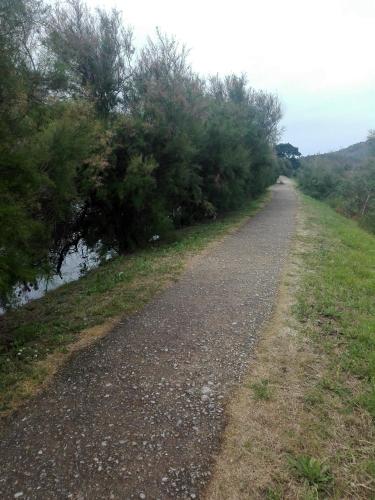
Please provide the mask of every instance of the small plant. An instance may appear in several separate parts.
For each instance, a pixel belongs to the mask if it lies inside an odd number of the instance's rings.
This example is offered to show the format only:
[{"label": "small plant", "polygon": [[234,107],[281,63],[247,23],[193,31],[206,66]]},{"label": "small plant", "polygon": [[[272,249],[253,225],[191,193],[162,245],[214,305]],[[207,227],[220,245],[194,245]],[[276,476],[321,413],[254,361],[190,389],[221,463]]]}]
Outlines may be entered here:
[{"label": "small plant", "polygon": [[266,500],[282,500],[282,494],[277,487],[277,489],[275,489],[271,487],[267,489],[266,494]]},{"label": "small plant", "polygon": [[332,485],[333,477],[328,466],[321,461],[307,455],[301,455],[296,458],[290,458],[289,462],[298,477],[306,482],[311,486],[315,487],[319,491],[326,491]]},{"label": "small plant", "polygon": [[332,378],[328,377],[324,377],[319,384],[321,388],[332,393],[344,398],[346,396],[350,395],[350,391],[337,381]]},{"label": "small plant", "polygon": [[243,446],[243,447],[246,451],[251,452],[253,451],[253,445],[251,441],[246,441]]},{"label": "small plant", "polygon": [[254,392],[253,396],[255,400],[269,400],[271,396],[269,386],[269,382],[267,379],[263,379],[259,382],[258,382],[251,384],[251,388]]},{"label": "small plant", "polygon": [[319,500],[319,493],[316,487],[311,487],[303,494],[302,499],[303,500]]},{"label": "small plant", "polygon": [[375,478],[375,461],[371,460],[368,460],[366,464],[365,463],[365,467],[367,474],[368,474],[373,478]]},{"label": "small plant", "polygon": [[303,399],[306,406],[312,407],[317,406],[323,403],[324,401],[323,395],[316,389],[307,393]]}]

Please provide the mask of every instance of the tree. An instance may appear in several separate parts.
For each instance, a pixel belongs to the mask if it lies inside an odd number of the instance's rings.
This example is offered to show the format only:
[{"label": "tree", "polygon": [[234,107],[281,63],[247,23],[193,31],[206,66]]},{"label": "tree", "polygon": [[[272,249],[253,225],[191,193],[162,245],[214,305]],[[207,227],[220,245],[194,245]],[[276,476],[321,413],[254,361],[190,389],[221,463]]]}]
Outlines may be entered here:
[{"label": "tree", "polygon": [[329,161],[323,159],[319,160],[315,159],[305,163],[299,171],[298,174],[298,179],[299,185],[305,193],[313,197],[321,200],[325,200],[334,195],[337,188],[342,179],[341,172],[332,167]]},{"label": "tree", "polygon": [[109,12],[97,8],[93,14],[82,0],[67,0],[64,4],[56,6],[50,18],[47,27],[48,36],[47,43],[52,52],[52,64],[51,75],[57,89],[74,97],[84,98],[95,104],[99,114],[105,117],[119,105],[126,100],[126,86],[131,74],[131,61],[134,51],[132,44],[132,31],[123,27],[120,14],[116,9]]},{"label": "tree", "polygon": [[303,191],[312,196],[326,201],[338,211],[348,217],[356,219],[362,226],[375,233],[375,150],[373,146],[374,134],[370,132],[368,139],[369,147],[365,149],[367,158],[360,163],[357,159],[345,154],[347,150],[341,152],[318,155],[304,159],[298,175],[299,184]]},{"label": "tree", "polygon": [[123,27],[118,11],[90,10],[82,0],[67,0],[52,7],[40,0],[3,0],[0,5],[0,227],[0,299],[6,302],[17,284],[30,284],[59,270],[66,254],[82,240],[90,247],[110,248],[122,253],[148,242],[156,234],[163,237],[173,229],[231,209],[258,195],[275,180],[277,170],[273,147],[278,136],[278,125],[281,115],[280,104],[275,96],[250,88],[245,75],[231,75],[204,80],[190,68],[187,48],[159,31],[134,58],[131,30]]},{"label": "tree", "polygon": [[0,299],[6,300],[15,283],[33,281],[46,264],[48,243],[43,224],[37,215],[39,211],[39,202],[38,195],[46,184],[47,178],[41,170],[36,169],[27,147],[32,143],[37,127],[41,102],[43,98],[42,75],[37,62],[38,30],[45,14],[45,8],[41,1],[34,0],[8,0],[1,3],[0,12],[0,176],[0,259]]},{"label": "tree", "polygon": [[223,80],[216,76],[210,79],[208,89],[208,114],[205,123],[205,132],[199,157],[199,162],[202,166],[203,193],[207,201],[219,212],[240,206],[247,198],[256,196],[275,180],[276,174],[275,163],[272,152],[272,146],[280,115],[280,105],[275,97],[264,93],[260,94],[255,91],[248,84],[245,76],[228,75]]},{"label": "tree", "polygon": [[351,172],[343,179],[339,187],[339,193],[342,200],[342,208],[347,216],[357,218],[366,226],[370,227],[375,231],[375,159],[371,159]]},{"label": "tree", "polygon": [[288,173],[288,169],[292,175],[296,173],[299,168],[300,168],[301,164],[298,158],[302,155],[297,148],[289,143],[281,143],[275,146],[275,150],[278,157],[283,160],[283,164],[282,168],[286,170]]},{"label": "tree", "polygon": [[155,39],[149,39],[147,44],[141,52],[134,73],[134,93],[129,105],[133,117],[146,125],[144,138],[145,144],[144,155],[153,156],[158,165],[154,172],[158,193],[163,201],[166,213],[176,224],[187,223],[195,209],[202,202],[200,168],[197,157],[205,110],[204,85],[202,81],[192,70],[188,61],[188,52],[185,46],[179,44],[174,38],[157,31]]},{"label": "tree", "polygon": [[99,126],[90,105],[80,102],[62,102],[50,96],[43,58],[42,41],[48,10],[42,2],[37,0],[17,0],[2,4],[0,14],[0,63],[2,70],[0,74],[0,175],[0,226],[0,299],[6,302],[15,284],[29,284],[57,270],[71,245],[76,241],[82,203],[79,169],[98,149],[97,137],[99,132]]},{"label": "tree", "polygon": [[286,158],[289,159],[294,158],[302,156],[297,147],[295,147],[289,143],[281,143],[277,145],[276,145],[275,149],[278,156],[282,158]]}]

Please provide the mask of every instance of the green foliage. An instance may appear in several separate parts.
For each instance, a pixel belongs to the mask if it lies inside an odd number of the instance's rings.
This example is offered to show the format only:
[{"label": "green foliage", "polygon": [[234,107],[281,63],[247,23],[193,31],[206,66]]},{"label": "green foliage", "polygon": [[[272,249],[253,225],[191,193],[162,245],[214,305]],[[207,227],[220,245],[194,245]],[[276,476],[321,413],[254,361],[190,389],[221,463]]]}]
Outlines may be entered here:
[{"label": "green foliage", "polygon": [[52,13],[45,25],[46,33],[45,43],[49,49],[50,68],[49,75],[53,89],[66,92],[73,97],[85,98],[95,105],[99,114],[105,117],[124,99],[124,89],[125,83],[130,73],[129,63],[134,50],[132,46],[132,32],[122,26],[120,13],[113,9],[110,13],[98,8],[93,13],[82,0],[71,0],[54,8]]},{"label": "green foliage", "polygon": [[301,155],[297,147],[294,146],[289,143],[280,143],[275,146],[275,151],[278,158],[279,172],[282,175],[293,176],[297,172],[301,165],[299,158]]},{"label": "green foliage", "polygon": [[[44,266],[47,255],[47,240],[42,223],[38,217],[39,203],[39,194],[46,182],[46,177],[42,169],[38,168],[29,154],[28,145],[32,144],[37,130],[36,122],[39,112],[37,93],[38,72],[30,55],[29,39],[35,31],[37,23],[41,20],[43,13],[41,2],[36,2],[16,0],[15,2],[6,1],[1,4],[0,19],[0,158],[0,223],[1,227],[0,236],[0,297],[6,298],[15,283],[33,280]],[[34,265],[38,261],[38,268]]]},{"label": "green foliage", "polygon": [[[114,248],[121,253],[136,246],[145,245],[153,235],[165,235],[172,228],[172,222],[167,216],[162,195],[158,191],[157,179],[155,175],[158,165],[152,155],[146,157],[142,153],[142,136],[144,132],[143,124],[127,117],[120,117],[112,127],[112,134],[107,143],[108,148],[104,163],[99,163],[85,170],[88,181],[88,193],[84,210],[85,216],[81,234],[85,240],[93,245],[99,240],[108,248]],[[128,141],[129,137],[133,137],[133,141]]]},{"label": "green foliage", "polygon": [[297,147],[295,147],[289,143],[281,143],[277,145],[276,145],[275,149],[278,156],[282,158],[292,159],[293,158],[300,157],[301,155]]},{"label": "green foliage", "polygon": [[233,74],[222,81],[216,77],[210,81],[209,119],[205,123],[204,143],[199,160],[202,165],[204,183],[203,190],[210,202],[220,211],[240,206],[247,197],[256,196],[264,190],[266,186],[276,181],[277,166],[270,147],[274,138],[273,129],[265,124],[260,130],[258,123],[266,114],[274,117],[273,123],[277,123],[280,117],[280,108],[272,95],[257,94],[247,87],[245,76],[237,77]]},{"label": "green foliage", "polygon": [[301,455],[295,458],[290,458],[289,462],[298,477],[305,481],[311,486],[315,487],[319,491],[327,491],[331,486],[333,481],[333,477],[329,468],[328,465],[312,457],[305,455]]},{"label": "green foliage", "polygon": [[[374,326],[375,308],[373,299],[375,255],[375,238],[352,222],[335,213],[330,207],[308,198],[311,214],[309,224],[319,224],[319,238],[314,237],[314,249],[306,264],[316,272],[306,275],[299,299],[299,317],[318,327],[319,334],[319,344],[325,342],[332,346],[332,372],[331,377],[322,379],[320,385],[322,389],[336,395],[344,401],[346,406],[363,406],[375,419],[375,351]],[[360,383],[355,398],[351,398],[345,385],[346,373],[354,375]],[[343,379],[338,378],[340,372],[344,375]]]},{"label": "green foliage", "polygon": [[255,400],[269,400],[271,396],[271,395],[269,387],[269,381],[265,379],[264,379],[259,382],[258,382],[251,384],[251,387],[254,393],[254,396],[253,396]]},{"label": "green foliage", "polygon": [[298,177],[299,186],[305,193],[315,198],[322,200],[328,199],[328,198],[333,196],[341,179],[341,170],[334,169],[329,162],[321,160],[313,160],[307,164],[303,164],[303,167],[300,171]]},{"label": "green foliage", "polygon": [[281,115],[279,102],[275,96],[250,88],[244,75],[204,80],[192,71],[187,59],[188,51],[174,39],[158,32],[137,55],[132,45],[132,32],[122,25],[118,11],[90,10],[82,0],[72,0],[50,5],[41,0],[6,0],[0,4],[0,102],[0,173],[2,181],[0,188],[0,295],[2,302],[8,302],[17,283],[28,286],[40,277],[58,271],[68,251],[83,240],[88,246],[114,249],[121,253],[149,243],[154,238],[168,239],[172,230],[241,206],[249,199],[259,196],[277,178],[278,166],[273,150]]},{"label": "green foliage", "polygon": [[358,220],[361,225],[372,232],[375,232],[375,153],[373,133],[370,133],[368,141],[335,153],[306,158],[303,162],[303,167],[299,172],[298,178],[300,187],[305,193],[318,199],[326,201],[338,211],[348,217]]}]

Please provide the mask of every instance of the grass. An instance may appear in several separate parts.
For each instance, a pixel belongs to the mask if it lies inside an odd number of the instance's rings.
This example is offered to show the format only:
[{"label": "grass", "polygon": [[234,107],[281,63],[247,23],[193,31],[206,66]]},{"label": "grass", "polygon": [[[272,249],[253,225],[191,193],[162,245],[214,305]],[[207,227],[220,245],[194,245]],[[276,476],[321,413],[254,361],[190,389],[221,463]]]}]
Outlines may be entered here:
[{"label": "grass", "polygon": [[168,244],[157,244],[149,248],[112,260],[75,282],[67,284],[46,294],[43,298],[32,302],[0,318],[1,339],[0,348],[0,414],[6,414],[23,400],[35,392],[67,357],[75,346],[80,347],[109,331],[113,325],[113,319],[130,314],[138,310],[167,285],[178,278],[190,257],[201,251],[211,242],[223,236],[236,228],[263,205],[266,196],[248,204],[243,208],[215,221],[192,226],[177,232],[175,242]]},{"label": "grass", "polygon": [[269,381],[267,379],[263,379],[259,382],[255,382],[250,385],[250,386],[253,391],[253,398],[256,400],[269,400],[271,396],[269,385]]},{"label": "grass", "polygon": [[[308,224],[319,227],[318,239],[314,243],[314,249],[305,255],[306,267],[312,271],[304,275],[304,284],[296,309],[299,320],[305,323],[309,331],[330,355],[331,365],[326,376],[320,383],[322,391],[330,392],[339,397],[348,406],[365,408],[375,420],[375,241],[375,237],[360,229],[355,223],[340,216],[323,204],[305,197],[304,201],[309,210]],[[355,392],[346,383],[348,374],[354,376],[358,382]]]},{"label": "grass", "polygon": [[[243,498],[262,499],[360,499],[375,498],[375,241],[375,237],[358,227],[356,223],[340,216],[326,205],[301,195],[301,214],[294,246],[280,292],[280,298],[274,318],[258,344],[256,355],[248,376],[229,409],[229,424],[223,446],[207,496],[211,500]],[[264,394],[264,387],[259,385],[259,380],[272,380],[272,398],[249,397],[248,388],[256,386],[255,393]],[[246,449],[251,442],[251,453]]]}]

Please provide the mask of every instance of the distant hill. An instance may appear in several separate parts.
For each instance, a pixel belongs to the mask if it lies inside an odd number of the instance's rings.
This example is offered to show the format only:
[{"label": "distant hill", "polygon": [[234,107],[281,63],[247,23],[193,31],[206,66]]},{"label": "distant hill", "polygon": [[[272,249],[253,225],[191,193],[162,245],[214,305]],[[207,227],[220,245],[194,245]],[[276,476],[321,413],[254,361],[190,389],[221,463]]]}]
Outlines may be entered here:
[{"label": "distant hill", "polygon": [[371,132],[367,141],[358,143],[335,152],[325,154],[308,156],[302,159],[301,166],[298,173],[298,183],[301,190],[305,193],[313,197],[327,202],[343,215],[355,220],[369,231],[375,233],[375,132]]},{"label": "distant hill", "polygon": [[365,141],[350,146],[346,148],[333,152],[322,154],[313,155],[305,156],[303,159],[308,161],[313,160],[318,160],[322,159],[333,163],[342,166],[356,167],[358,165],[362,164],[370,155],[370,148],[369,141]]}]

